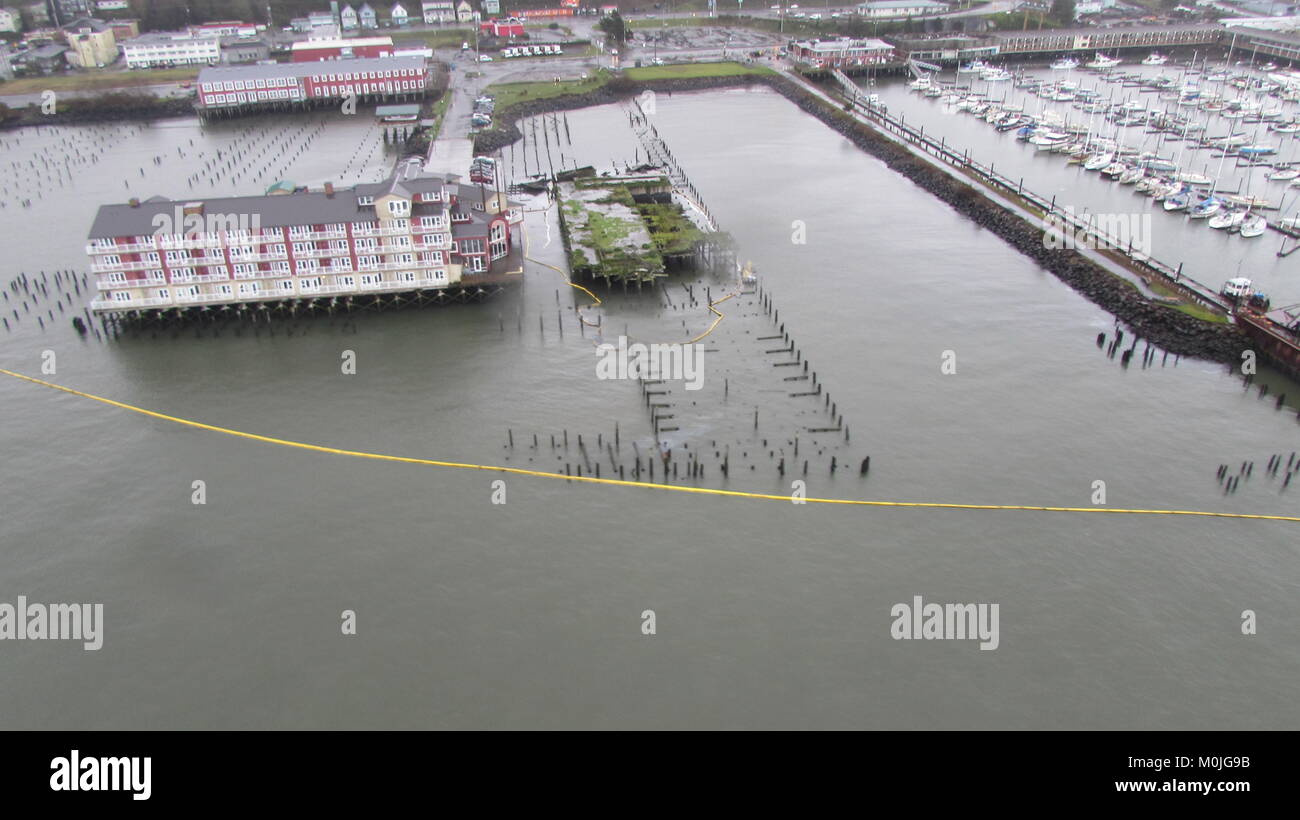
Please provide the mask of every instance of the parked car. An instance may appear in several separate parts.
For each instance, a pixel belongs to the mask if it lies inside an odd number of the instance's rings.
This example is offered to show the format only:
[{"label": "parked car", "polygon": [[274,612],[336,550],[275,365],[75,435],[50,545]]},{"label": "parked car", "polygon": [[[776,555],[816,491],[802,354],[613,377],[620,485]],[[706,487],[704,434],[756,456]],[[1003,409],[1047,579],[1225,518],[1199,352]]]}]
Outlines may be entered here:
[{"label": "parked car", "polygon": [[492,57],[488,55],[479,55],[479,62],[487,62],[494,61]]}]

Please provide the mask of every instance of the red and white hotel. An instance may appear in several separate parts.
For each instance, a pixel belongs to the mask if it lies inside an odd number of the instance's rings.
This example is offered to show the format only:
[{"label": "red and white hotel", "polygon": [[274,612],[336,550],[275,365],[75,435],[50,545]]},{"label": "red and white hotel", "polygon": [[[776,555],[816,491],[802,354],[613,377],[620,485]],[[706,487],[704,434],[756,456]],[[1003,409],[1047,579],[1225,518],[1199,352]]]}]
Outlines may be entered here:
[{"label": "red and white hotel", "polygon": [[197,79],[197,106],[201,112],[232,112],[299,103],[335,103],[350,97],[364,102],[422,98],[431,83],[427,61],[422,56],[383,57],[304,61],[288,63],[209,67],[202,70]]},{"label": "red and white hotel", "polygon": [[500,283],[523,270],[523,208],[483,186],[459,183],[459,177],[425,174],[418,159],[402,164],[388,180],[339,190],[327,184],[323,190],[191,201],[155,198],[100,207],[89,234],[88,252],[99,295],[90,307],[99,314],[411,292]]}]

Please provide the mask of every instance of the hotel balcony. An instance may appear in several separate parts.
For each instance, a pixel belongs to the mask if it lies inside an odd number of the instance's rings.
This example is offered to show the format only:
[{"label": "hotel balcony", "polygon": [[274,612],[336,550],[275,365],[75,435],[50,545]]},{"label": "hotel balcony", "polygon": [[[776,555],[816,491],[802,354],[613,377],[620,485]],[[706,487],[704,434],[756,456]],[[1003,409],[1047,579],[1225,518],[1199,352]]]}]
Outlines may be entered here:
[{"label": "hotel balcony", "polygon": [[131,253],[153,251],[159,250],[159,246],[152,241],[145,243],[136,243],[122,244],[111,246],[100,246],[92,244],[86,246],[86,254],[92,256],[114,253]]},{"label": "hotel balcony", "polygon": [[133,288],[157,286],[164,286],[168,283],[161,277],[151,277],[144,279],[135,279],[117,282],[100,281],[96,283],[97,289],[101,291],[128,289]]},{"label": "hotel balcony", "polygon": [[351,234],[355,237],[375,237],[388,236],[409,235],[413,232],[410,226],[402,228],[392,227],[358,228],[354,226]]},{"label": "hotel balcony", "polygon": [[309,250],[299,251],[294,251],[293,255],[295,259],[310,259],[314,258],[318,259],[343,255],[348,255],[347,249],[319,248],[314,248]]},{"label": "hotel balcony", "polygon": [[94,274],[118,272],[124,272],[134,270],[141,270],[159,266],[160,263],[141,260],[133,260],[124,262],[112,263],[93,262],[90,267],[90,272]]},{"label": "hotel balcony", "polygon": [[250,254],[231,257],[231,264],[252,263],[283,261],[287,261],[288,257],[287,252],[274,252],[272,253]]},{"label": "hotel balcony", "polygon": [[127,300],[108,300],[98,299],[91,302],[92,311],[140,309],[174,305],[174,301],[169,298],[149,297],[147,298],[135,298]]},{"label": "hotel balcony", "polygon": [[346,229],[333,229],[329,230],[312,232],[304,235],[291,236],[289,241],[314,241],[319,240],[342,239],[348,238]]}]

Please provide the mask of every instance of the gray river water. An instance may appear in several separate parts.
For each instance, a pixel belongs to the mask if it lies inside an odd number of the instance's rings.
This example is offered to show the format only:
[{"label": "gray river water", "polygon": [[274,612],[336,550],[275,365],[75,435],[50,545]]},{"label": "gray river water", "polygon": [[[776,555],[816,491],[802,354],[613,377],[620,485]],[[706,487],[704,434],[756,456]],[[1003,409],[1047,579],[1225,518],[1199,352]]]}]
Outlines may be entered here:
[{"label": "gray river water", "polygon": [[[4,377],[0,601],[103,602],[104,648],[55,641],[0,642],[0,724],[7,728],[368,727],[1297,728],[1300,667],[1297,524],[1252,520],[801,505],[506,476],[507,504],[491,504],[493,474],[325,455],[192,430]],[[1281,411],[1219,365],[1190,360],[1123,369],[1093,342],[1114,320],[1029,261],[771,92],[737,91],[658,97],[654,122],[726,231],[730,230],[853,434],[850,441],[798,432],[827,419],[817,397],[792,398],[758,337],[780,332],[751,295],[731,299],[708,346],[705,390],[671,395],[680,426],[668,443],[707,454],[701,485],[788,495],[797,476],[815,497],[1090,507],[1094,481],[1106,482],[1107,506],[1297,514],[1299,486],[1283,491],[1258,466],[1300,447],[1296,385],[1262,376],[1290,399]],[[80,340],[62,314],[43,332],[29,316],[2,337],[0,367],[39,376],[42,351],[57,352],[56,383],[204,423],[325,446],[435,459],[557,470],[580,456],[550,449],[549,436],[621,437],[621,453],[654,440],[636,384],[594,378],[593,330],[580,331],[572,306],[588,302],[551,269],[530,263],[523,289],[485,304],[280,324],[279,331]],[[19,156],[66,138],[115,135],[102,159],[78,171],[76,186],[44,185],[34,206],[3,209],[6,275],[85,266],[85,232],[97,204],[143,193],[188,194],[189,152],[258,139],[283,125],[268,119],[208,131],[184,120],[143,128],[22,132]],[[277,179],[348,182],[383,169],[372,127],[341,119],[326,123],[309,152],[269,151],[253,171],[284,157],[260,182],[200,181],[194,193],[252,191]],[[661,294],[602,294],[602,339],[623,327],[634,337],[684,342],[714,319],[675,281]],[[1000,605],[1000,646],[983,652],[971,641],[894,641],[890,608],[919,594],[927,601]],[[567,157],[603,166],[632,159],[635,144],[621,106],[570,112]],[[530,200],[530,255],[562,264],[553,207]],[[1258,463],[1237,494],[1224,497],[1214,476],[1219,464]],[[778,476],[770,451],[790,454],[798,433],[809,474]],[[828,470],[831,455],[854,465],[870,454],[870,475]],[[719,476],[713,451],[730,451],[731,478]],[[1242,611],[1258,614],[1258,635],[1242,635]],[[357,635],[340,634],[342,611],[356,612]],[[357,374],[340,374],[342,351],[356,352]],[[657,634],[642,635],[642,611],[655,611]],[[193,481],[206,482],[207,504],[191,504]],[[940,372],[945,350],[955,355],[956,373]]]}]

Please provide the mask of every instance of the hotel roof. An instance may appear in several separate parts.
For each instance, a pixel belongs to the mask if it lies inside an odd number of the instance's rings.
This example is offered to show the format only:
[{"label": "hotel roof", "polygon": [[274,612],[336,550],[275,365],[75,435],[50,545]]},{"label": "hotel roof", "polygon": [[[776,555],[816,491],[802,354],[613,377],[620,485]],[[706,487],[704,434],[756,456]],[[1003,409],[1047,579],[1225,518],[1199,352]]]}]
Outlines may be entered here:
[{"label": "hotel roof", "polygon": [[[384,181],[337,189],[331,194],[318,190],[258,196],[170,199],[160,196],[150,197],[137,205],[115,204],[100,206],[87,238],[96,239],[152,235],[156,230],[155,219],[162,214],[170,221],[178,208],[202,204],[202,215],[238,222],[241,216],[251,219],[255,215],[263,228],[371,221],[375,219],[374,205],[358,205],[359,197],[379,198],[391,194],[409,198],[414,194],[447,189],[462,202],[478,202],[482,195],[477,186],[459,183],[456,175],[425,175],[420,170],[419,161],[400,166],[395,174]],[[484,215],[469,208],[457,207],[457,211],[465,210],[476,221],[485,221]]]}]

